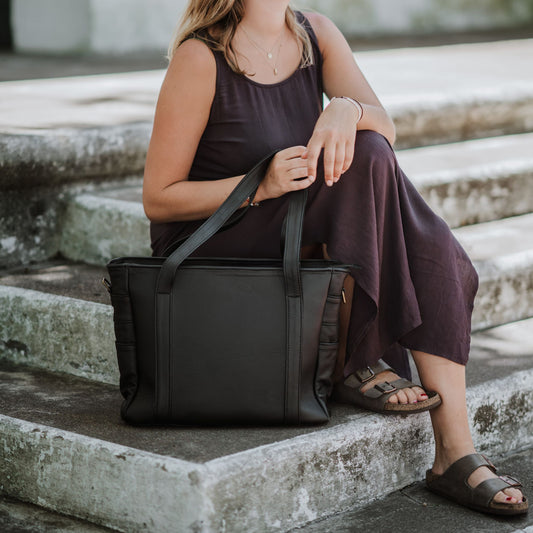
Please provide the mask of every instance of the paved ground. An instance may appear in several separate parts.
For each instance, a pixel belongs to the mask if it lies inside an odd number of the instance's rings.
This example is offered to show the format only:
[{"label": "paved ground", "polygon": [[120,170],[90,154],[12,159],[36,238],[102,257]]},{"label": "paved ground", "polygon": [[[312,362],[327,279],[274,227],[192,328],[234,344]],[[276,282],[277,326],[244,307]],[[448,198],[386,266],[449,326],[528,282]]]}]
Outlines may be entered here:
[{"label": "paved ground", "polygon": [[0,530],[4,533],[101,533],[110,532],[111,530],[99,527],[92,524],[55,513],[49,512],[37,506],[20,502],[11,498],[5,497],[0,497]]},{"label": "paved ground", "polygon": [[[418,482],[383,499],[374,502],[365,508],[335,516],[295,530],[294,533],[355,533],[371,531],[378,533],[415,533],[429,531],[433,533],[489,533],[502,532],[517,533],[522,532],[533,533],[533,512],[519,518],[506,518],[494,517],[463,508],[433,494],[426,490],[423,483]],[[533,494],[533,448],[500,461],[498,465],[502,473],[513,474],[524,480],[525,492],[529,495]]]}]

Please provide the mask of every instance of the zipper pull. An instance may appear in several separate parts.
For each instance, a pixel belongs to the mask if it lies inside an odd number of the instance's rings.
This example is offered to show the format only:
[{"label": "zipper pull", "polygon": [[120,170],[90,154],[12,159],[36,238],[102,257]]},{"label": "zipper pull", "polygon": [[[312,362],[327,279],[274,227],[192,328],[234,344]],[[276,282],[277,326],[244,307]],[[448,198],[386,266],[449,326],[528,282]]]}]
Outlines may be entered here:
[{"label": "zipper pull", "polygon": [[341,291],[342,300],[345,305],[347,302],[346,295],[344,287],[343,287]]},{"label": "zipper pull", "polygon": [[111,284],[106,278],[102,278],[101,282],[103,286],[104,286],[108,293],[111,293]]}]

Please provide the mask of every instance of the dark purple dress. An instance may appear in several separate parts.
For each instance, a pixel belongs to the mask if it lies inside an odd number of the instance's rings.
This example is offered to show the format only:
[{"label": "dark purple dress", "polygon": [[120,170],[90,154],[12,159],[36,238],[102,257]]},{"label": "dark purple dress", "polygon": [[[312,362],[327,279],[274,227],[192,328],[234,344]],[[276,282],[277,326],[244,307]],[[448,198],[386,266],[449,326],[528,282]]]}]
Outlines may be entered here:
[{"label": "dark purple dress", "polygon": [[[346,374],[375,362],[382,357],[403,376],[410,376],[406,347],[444,357],[465,365],[469,354],[471,314],[478,283],[477,275],[469,259],[444,222],[432,212],[399,167],[392,148],[383,136],[373,131],[358,131],[354,159],[351,167],[332,188],[324,184],[323,171],[318,170],[316,182],[310,187],[303,234],[303,244],[326,243],[329,256],[343,263],[361,265],[352,273],[356,284],[348,337]],[[271,151],[297,145],[306,145],[322,110],[321,56],[315,34],[303,15],[297,14],[311,36],[315,58],[314,65],[298,70],[287,79],[275,84],[260,84],[233,72],[221,52],[214,52],[217,69],[216,91],[207,126],[200,141],[189,176],[189,180],[212,180],[244,174]],[[262,202],[260,207],[250,208],[244,218],[232,228],[216,235],[196,252],[198,256],[241,257],[279,257],[281,225],[287,209],[287,199],[283,197]],[[201,221],[151,224],[153,254],[159,256],[175,241],[190,233],[199,225]]]}]

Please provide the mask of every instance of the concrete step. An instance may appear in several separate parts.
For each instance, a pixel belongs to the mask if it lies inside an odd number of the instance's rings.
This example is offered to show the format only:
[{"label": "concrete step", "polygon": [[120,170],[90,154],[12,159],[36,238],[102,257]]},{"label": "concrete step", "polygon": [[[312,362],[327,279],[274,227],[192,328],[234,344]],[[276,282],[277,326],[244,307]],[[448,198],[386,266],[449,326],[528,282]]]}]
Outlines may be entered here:
[{"label": "concrete step", "polygon": [[[102,525],[133,533],[139,531],[263,532],[287,530],[333,514],[355,509],[422,478],[425,469],[431,464],[431,425],[427,413],[407,417],[385,417],[347,406],[333,405],[331,424],[319,427],[142,428],[127,426],[119,420],[119,395],[116,387],[63,375],[47,373],[3,362],[0,369],[0,489],[4,494]],[[533,445],[533,319],[474,334],[467,396],[475,443],[481,452],[495,456]]]},{"label": "concrete step", "polygon": [[[533,513],[512,518],[499,517],[478,513],[454,504],[426,490],[424,482],[420,481],[360,509],[356,509],[294,529],[292,533],[361,533],[366,531],[407,533],[411,532],[428,531],[435,533],[465,532],[488,533],[533,533]],[[533,447],[523,451],[509,455],[503,458],[492,458],[500,472],[515,476],[523,482],[525,494],[529,496],[533,493]]]},{"label": "concrete step", "polygon": [[[533,175],[533,133],[530,133],[398,151],[397,155],[402,168],[417,187],[434,211],[445,219],[451,227],[455,227],[533,212],[533,189],[530,185]],[[74,196],[68,200],[62,224],[62,235],[59,246],[62,255],[75,261],[82,261],[94,264],[104,264],[114,257],[128,255],[150,255],[149,240],[149,224],[141,204],[141,186],[140,181],[136,186]]]},{"label": "concrete step", "polygon": [[[61,217],[61,196],[72,187],[142,174],[157,94],[164,74],[162,70],[154,71],[0,83],[0,187],[4,193],[0,196],[0,210],[4,215],[0,221],[0,267],[46,260],[58,252],[56,229]],[[533,70],[529,68],[529,59],[533,53],[533,38],[503,42],[363,52],[356,54],[357,59],[383,102],[395,120],[398,133],[397,149],[495,135],[533,131]],[[496,73],[494,63],[500,65]]]},{"label": "concrete step", "polygon": [[[158,91],[164,75],[164,70],[52,79],[5,82],[0,84],[0,113],[2,120],[0,131],[2,186],[44,183],[52,177],[75,180],[85,176],[126,175],[141,172]],[[533,130],[533,75],[529,60],[533,52],[533,38],[508,41],[418,48],[360,52],[356,57],[376,92],[395,120],[398,131],[398,148]],[[494,63],[499,65],[498,71],[494,71]]]},{"label": "concrete step", "polygon": [[533,190],[531,183],[533,172],[533,133],[512,135],[397,151],[397,156],[401,167],[434,211],[452,227],[457,227],[485,222],[522,214],[533,212]]},{"label": "concrete step", "polygon": [[[58,263],[0,272],[0,306],[5,312],[0,315],[0,356],[15,361],[39,366],[109,383],[117,382],[112,314],[108,296],[99,280],[107,274],[104,267]],[[533,316],[533,214],[456,229],[455,234],[472,258],[480,277],[480,284],[473,316],[473,330],[480,330]]]},{"label": "concrete step", "polygon": [[533,213],[516,217],[460,228],[454,231],[456,236],[474,262],[480,278],[480,286],[476,299],[472,325],[476,329],[488,328],[494,325],[513,321],[533,315]]}]

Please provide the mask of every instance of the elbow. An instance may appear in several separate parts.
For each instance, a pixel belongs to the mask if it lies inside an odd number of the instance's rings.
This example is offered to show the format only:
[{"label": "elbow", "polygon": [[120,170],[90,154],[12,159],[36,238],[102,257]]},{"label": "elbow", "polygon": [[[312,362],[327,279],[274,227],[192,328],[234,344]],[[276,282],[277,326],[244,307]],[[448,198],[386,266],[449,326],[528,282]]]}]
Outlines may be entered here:
[{"label": "elbow", "polygon": [[161,223],[169,221],[165,218],[163,209],[159,202],[155,199],[147,195],[145,191],[143,191],[143,206],[144,212],[149,221],[153,223]]}]

